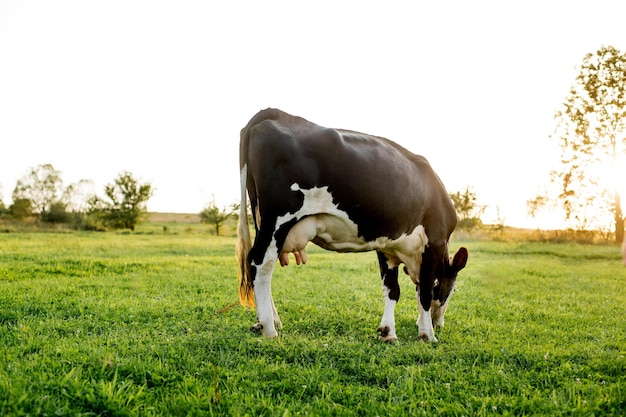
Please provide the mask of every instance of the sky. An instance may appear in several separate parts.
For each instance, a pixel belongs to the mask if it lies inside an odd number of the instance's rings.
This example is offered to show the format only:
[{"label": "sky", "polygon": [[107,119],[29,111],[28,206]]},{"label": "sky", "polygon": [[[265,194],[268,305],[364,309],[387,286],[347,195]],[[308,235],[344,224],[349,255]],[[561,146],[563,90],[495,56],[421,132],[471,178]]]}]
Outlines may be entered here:
[{"label": "sky", "polygon": [[1,0],[0,9],[0,198],[9,206],[16,182],[36,166],[49,163],[61,172],[65,186],[86,179],[94,181],[98,194],[124,170],[153,185],[155,193],[148,203],[148,211],[197,213],[214,200],[221,207],[239,201],[239,131],[258,110],[272,106],[328,127],[345,128],[386,137],[427,158],[450,192],[463,191],[469,186],[486,208],[482,221],[521,227],[554,227],[554,219],[527,217],[526,201],[544,188],[550,170],[558,166],[559,150],[555,139],[549,139],[555,127],[554,113],[564,101],[584,56],[608,45],[626,51],[626,1],[603,1],[362,1],[183,1],[127,0],[89,1]]}]

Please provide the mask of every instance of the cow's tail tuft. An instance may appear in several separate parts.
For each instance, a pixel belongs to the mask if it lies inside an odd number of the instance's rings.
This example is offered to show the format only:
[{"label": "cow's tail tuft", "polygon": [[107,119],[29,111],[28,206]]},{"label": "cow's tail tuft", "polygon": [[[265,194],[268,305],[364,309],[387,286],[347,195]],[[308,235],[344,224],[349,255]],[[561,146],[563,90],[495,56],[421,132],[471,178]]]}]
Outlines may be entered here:
[{"label": "cow's tail tuft", "polygon": [[247,167],[245,164],[241,170],[241,195],[240,210],[238,222],[238,235],[236,247],[236,254],[239,266],[238,270],[239,286],[239,295],[240,303],[244,306],[255,307],[253,279],[250,268],[250,264],[247,259],[252,245],[248,222],[247,209],[246,182],[247,176]]}]

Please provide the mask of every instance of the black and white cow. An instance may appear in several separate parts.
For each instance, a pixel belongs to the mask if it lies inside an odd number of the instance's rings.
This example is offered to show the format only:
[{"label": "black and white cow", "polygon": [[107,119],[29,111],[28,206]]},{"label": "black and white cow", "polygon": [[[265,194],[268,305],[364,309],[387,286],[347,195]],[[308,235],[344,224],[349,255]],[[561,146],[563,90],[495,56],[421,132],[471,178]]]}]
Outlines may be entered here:
[{"label": "black and white cow", "polygon": [[[324,249],[341,252],[377,251],[382,279],[385,305],[379,331],[383,341],[396,340],[394,309],[399,299],[398,268],[401,263],[416,286],[419,312],[417,322],[419,338],[436,342],[433,326],[443,326],[445,312],[454,289],[457,274],[466,264],[468,253],[462,246],[451,259],[448,252],[448,241],[457,221],[453,205],[443,185],[425,158],[414,154],[385,138],[344,130],[326,128],[275,109],[266,109],[256,114],[242,130],[240,143],[241,209],[239,220],[237,252],[240,266],[240,301],[245,305],[256,306],[257,322],[253,328],[268,337],[277,337],[276,327],[283,328],[271,294],[271,278],[277,259],[283,267],[289,263],[288,255],[292,252],[297,263],[306,263],[305,245],[310,241]],[[252,245],[247,219],[246,190],[248,194],[254,219],[256,234]]]}]

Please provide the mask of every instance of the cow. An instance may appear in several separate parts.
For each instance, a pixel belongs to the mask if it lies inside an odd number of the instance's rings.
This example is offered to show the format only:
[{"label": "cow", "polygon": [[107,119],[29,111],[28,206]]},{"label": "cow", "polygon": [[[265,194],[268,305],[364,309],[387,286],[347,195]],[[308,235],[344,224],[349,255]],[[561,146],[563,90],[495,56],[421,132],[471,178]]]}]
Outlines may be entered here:
[{"label": "cow", "polygon": [[[271,278],[276,263],[286,266],[292,253],[297,264],[307,264],[305,248],[309,241],[327,250],[342,252],[376,251],[383,285],[384,310],[378,331],[383,342],[397,341],[394,311],[400,295],[398,269],[401,263],[415,285],[418,304],[418,338],[427,341],[437,341],[433,327],[444,325],[444,315],[455,287],[457,273],[466,266],[468,250],[462,246],[450,259],[448,248],[449,238],[457,223],[455,209],[442,183],[425,158],[414,154],[389,139],[348,130],[326,128],[276,109],[269,108],[258,112],[240,132],[240,165],[241,199],[236,253],[239,265],[239,293],[241,305],[256,307],[257,323],[250,329],[274,338],[282,325],[272,297]],[[248,223],[246,191],[249,198],[256,233],[252,244]]]}]

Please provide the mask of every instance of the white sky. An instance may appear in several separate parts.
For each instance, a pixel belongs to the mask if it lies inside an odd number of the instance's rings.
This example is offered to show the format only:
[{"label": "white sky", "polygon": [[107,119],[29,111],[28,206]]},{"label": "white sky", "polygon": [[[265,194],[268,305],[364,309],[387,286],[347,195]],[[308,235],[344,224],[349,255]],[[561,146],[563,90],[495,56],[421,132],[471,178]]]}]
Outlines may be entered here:
[{"label": "white sky", "polygon": [[626,51],[626,1],[601,1],[306,1],[45,1],[1,1],[0,9],[0,196],[8,206],[16,181],[37,165],[49,163],[61,171],[65,186],[85,178],[95,181],[98,193],[124,169],[153,184],[156,192],[148,204],[149,211],[198,212],[215,197],[220,206],[239,200],[238,153],[239,131],[258,110],[273,106],[319,124],[385,136],[428,158],[451,193],[471,185],[480,203],[489,206],[482,220],[495,221],[497,208],[508,226],[541,227],[540,220],[526,218],[526,202],[548,179],[548,171],[558,163],[558,146],[548,138],[554,129],[553,114],[565,98],[584,55],[608,44]]}]

